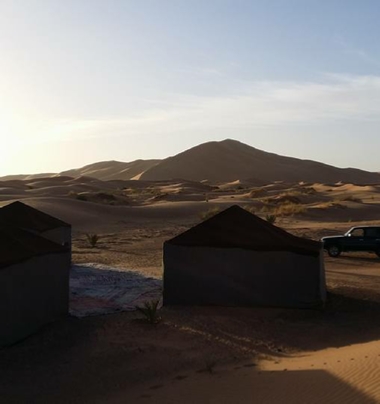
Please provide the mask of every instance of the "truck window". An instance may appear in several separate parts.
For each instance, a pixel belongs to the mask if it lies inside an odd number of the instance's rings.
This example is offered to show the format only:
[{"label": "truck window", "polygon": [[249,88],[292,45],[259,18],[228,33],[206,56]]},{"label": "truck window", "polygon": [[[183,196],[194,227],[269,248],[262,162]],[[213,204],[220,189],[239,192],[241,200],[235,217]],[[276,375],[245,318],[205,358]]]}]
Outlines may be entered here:
[{"label": "truck window", "polygon": [[375,228],[368,228],[367,230],[366,228],[365,235],[367,237],[377,237],[378,235],[378,230]]},{"label": "truck window", "polygon": [[364,229],[360,228],[356,229],[355,229],[350,233],[351,235],[351,237],[363,237],[364,235]]}]

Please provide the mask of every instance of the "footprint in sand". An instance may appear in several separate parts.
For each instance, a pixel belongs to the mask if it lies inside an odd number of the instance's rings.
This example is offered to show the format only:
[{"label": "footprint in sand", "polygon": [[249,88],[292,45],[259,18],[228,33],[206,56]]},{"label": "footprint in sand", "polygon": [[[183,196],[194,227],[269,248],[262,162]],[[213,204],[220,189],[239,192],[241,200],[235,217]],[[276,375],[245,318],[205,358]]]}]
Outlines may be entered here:
[{"label": "footprint in sand", "polygon": [[159,389],[163,387],[163,385],[156,385],[151,387],[150,386],[150,390],[155,390]]},{"label": "footprint in sand", "polygon": [[179,375],[177,376],[173,379],[180,381],[185,379],[189,376],[185,375]]}]

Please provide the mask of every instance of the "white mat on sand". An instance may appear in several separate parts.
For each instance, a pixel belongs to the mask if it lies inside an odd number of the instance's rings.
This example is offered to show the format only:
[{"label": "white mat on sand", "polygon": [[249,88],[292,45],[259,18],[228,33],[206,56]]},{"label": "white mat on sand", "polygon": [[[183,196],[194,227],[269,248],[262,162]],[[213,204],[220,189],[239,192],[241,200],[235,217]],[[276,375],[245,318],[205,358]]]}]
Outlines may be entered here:
[{"label": "white mat on sand", "polygon": [[93,315],[109,314],[121,311],[128,311],[135,310],[135,306],[140,306],[147,301],[160,299],[162,295],[162,280],[147,277],[137,272],[117,269],[103,265],[91,264],[76,265],[71,268],[70,281],[70,314],[77,317],[83,317]]}]

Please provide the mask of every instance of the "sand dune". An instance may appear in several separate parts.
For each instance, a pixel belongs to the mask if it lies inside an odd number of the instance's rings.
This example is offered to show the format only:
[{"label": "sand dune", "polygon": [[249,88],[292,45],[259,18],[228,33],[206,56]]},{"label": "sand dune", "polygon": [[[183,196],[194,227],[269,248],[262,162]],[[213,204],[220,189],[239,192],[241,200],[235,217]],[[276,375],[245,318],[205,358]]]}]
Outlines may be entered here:
[{"label": "sand dune", "polygon": [[27,174],[13,175],[9,175],[1,177],[0,178],[1,181],[8,181],[27,180],[31,180],[41,178],[56,176],[56,173],[41,173],[39,174]]},{"label": "sand dune", "polygon": [[380,183],[380,177],[379,173],[371,173],[353,168],[341,169],[318,162],[286,157],[262,151],[234,140],[227,140],[220,142],[211,142],[202,144],[164,160],[144,172],[140,178],[147,180],[158,180],[176,178],[180,178],[199,181],[206,180],[213,183],[222,182],[228,182],[252,178],[256,178],[267,183],[276,181],[297,182],[301,181],[312,182],[331,182],[335,183],[340,181],[354,183]]},{"label": "sand dune", "polygon": [[56,174],[17,175],[4,177],[0,177],[0,180],[40,180],[45,182],[47,178],[72,177],[91,177],[106,181],[113,180],[137,180],[149,181],[181,179],[200,182],[205,181],[209,183],[229,183],[241,181],[252,186],[260,186],[277,181],[311,183],[315,182],[329,184],[336,187],[340,183],[347,183],[368,185],[380,183],[380,174],[352,168],[339,168],[318,162],[287,157],[263,151],[234,140],[228,139],[220,142],[210,142],[199,145],[176,155],[162,160],[138,160],[131,162],[109,161],[98,162],[76,169],[69,170]]},{"label": "sand dune", "polygon": [[[280,218],[294,217],[300,220],[330,222],[375,221],[380,219],[380,185],[331,184],[287,182],[278,181],[261,186],[254,186],[248,181],[239,180],[212,186],[201,182],[181,180],[171,180],[153,181],[115,180],[105,181],[85,176],[76,177],[58,176],[25,181],[17,180],[0,182],[0,201],[22,200],[27,203],[41,203],[49,199],[52,205],[67,206],[75,202],[76,209],[82,210],[85,218],[90,211],[101,209],[98,205],[104,205],[104,211],[111,213],[124,206],[129,208],[161,206],[175,212],[185,206],[194,204],[194,209],[199,215],[207,210],[226,207],[236,203],[263,217],[269,214],[274,214]],[[63,220],[70,222],[70,211]]]},{"label": "sand dune", "polygon": [[103,180],[110,180],[115,179],[128,180],[140,175],[145,171],[157,164],[161,160],[137,160],[129,163],[124,162],[112,161],[101,162],[88,165],[82,168],[69,170],[61,173],[61,175],[65,175],[73,177],[86,176],[97,178]]}]

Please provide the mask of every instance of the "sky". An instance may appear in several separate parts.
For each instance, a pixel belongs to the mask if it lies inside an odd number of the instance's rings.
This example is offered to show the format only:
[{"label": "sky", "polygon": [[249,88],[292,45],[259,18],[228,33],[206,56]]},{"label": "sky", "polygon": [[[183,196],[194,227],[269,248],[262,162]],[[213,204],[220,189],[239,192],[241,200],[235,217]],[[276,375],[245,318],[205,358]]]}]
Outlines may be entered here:
[{"label": "sky", "polygon": [[204,142],[232,138],[264,150],[284,155],[316,160],[341,167],[354,167],[380,172],[380,1],[374,0],[135,0],[0,0],[0,175],[27,173],[57,172],[104,160],[132,161],[137,159],[164,158]]}]

